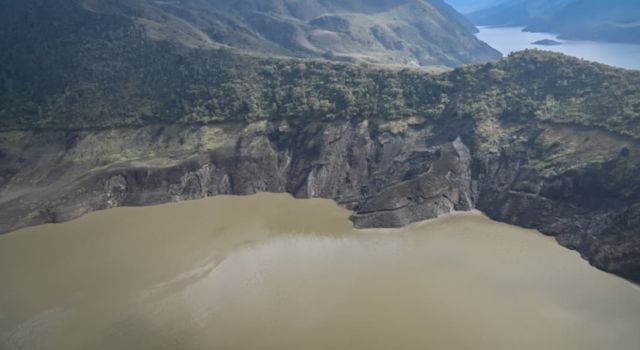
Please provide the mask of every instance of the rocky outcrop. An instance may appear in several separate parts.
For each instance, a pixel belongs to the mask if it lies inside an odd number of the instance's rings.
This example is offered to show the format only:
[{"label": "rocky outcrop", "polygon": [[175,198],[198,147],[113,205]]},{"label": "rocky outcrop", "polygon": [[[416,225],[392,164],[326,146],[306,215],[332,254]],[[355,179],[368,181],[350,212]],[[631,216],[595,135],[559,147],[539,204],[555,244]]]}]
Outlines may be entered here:
[{"label": "rocky outcrop", "polygon": [[472,209],[474,205],[472,199],[475,194],[471,173],[471,158],[469,150],[460,139],[456,138],[453,142],[445,144],[438,149],[438,157],[430,165],[427,171],[410,179],[389,186],[372,196],[364,199],[363,203],[359,205],[352,219],[356,227],[401,227],[426,218],[434,218],[458,210],[468,211]]},{"label": "rocky outcrop", "polygon": [[558,242],[564,246],[576,250],[593,265],[599,268],[640,282],[640,229],[635,225],[640,201],[640,150],[636,141],[619,137],[599,131],[556,125],[522,131],[518,136],[523,143],[516,142],[490,157],[484,159],[477,169],[480,191],[476,207],[494,219],[520,226],[535,229],[557,238]]},{"label": "rocky outcrop", "polygon": [[[472,160],[470,150],[458,135],[450,134],[418,120],[372,124],[366,121],[340,124],[292,126],[283,122],[273,123],[261,122],[227,133],[227,141],[210,150],[201,150],[196,146],[205,132],[198,130],[184,137],[189,139],[182,152],[162,156],[140,148],[133,159],[114,160],[123,147],[96,142],[101,136],[86,131],[72,135],[30,134],[31,140],[25,141],[26,153],[35,155],[29,162],[38,163],[40,157],[49,158],[55,154],[58,161],[46,168],[48,173],[61,173],[57,176],[35,175],[42,170],[19,163],[20,154],[8,162],[7,171],[16,173],[2,188],[1,231],[7,231],[34,224],[67,220],[93,210],[120,206],[145,205],[200,198],[222,194],[252,194],[258,192],[288,192],[297,197],[306,198],[315,197],[330,198],[354,210],[353,223],[359,227],[401,226],[458,210],[471,210],[476,193],[471,174]],[[137,144],[155,148],[167,142],[157,131],[121,130],[123,134],[134,133],[149,140],[137,140]],[[176,131],[165,129],[161,133],[170,134]],[[66,140],[75,139],[71,148]],[[127,134],[122,140],[132,140]],[[96,159],[87,154],[99,154]],[[50,143],[46,150],[41,145]]]},{"label": "rocky outcrop", "polygon": [[494,219],[538,230],[556,237],[561,244],[578,251],[595,266],[635,281],[640,281],[640,150],[638,142],[598,130],[566,126],[531,124],[519,127],[498,119],[491,125],[476,125],[472,119],[449,120],[445,123],[410,118],[402,121],[359,121],[335,123],[291,123],[283,121],[261,122],[249,125],[185,126],[158,126],[135,129],[71,132],[13,132],[0,134],[0,156],[2,160],[0,191],[0,232],[6,232],[30,225],[69,220],[91,211],[119,206],[140,206],[226,194],[244,195],[259,192],[287,192],[299,198],[319,197],[332,199],[353,211],[352,221],[356,227],[398,227],[458,210],[480,209]]}]

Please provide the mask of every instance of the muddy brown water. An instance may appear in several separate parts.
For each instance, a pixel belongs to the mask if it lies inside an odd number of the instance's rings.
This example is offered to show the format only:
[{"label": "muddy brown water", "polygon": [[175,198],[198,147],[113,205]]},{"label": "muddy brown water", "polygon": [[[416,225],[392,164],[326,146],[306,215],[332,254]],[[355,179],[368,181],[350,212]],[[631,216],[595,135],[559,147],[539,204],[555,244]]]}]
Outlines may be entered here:
[{"label": "muddy brown water", "polygon": [[350,213],[327,200],[296,200],[281,194],[263,194],[247,197],[222,197],[144,208],[122,208],[93,213],[72,222],[35,227],[0,236],[0,349],[278,349],[457,349],[640,350],[640,290],[628,282],[592,268],[576,254],[539,233],[491,221],[480,214],[458,214],[396,230],[353,230],[347,219]]}]

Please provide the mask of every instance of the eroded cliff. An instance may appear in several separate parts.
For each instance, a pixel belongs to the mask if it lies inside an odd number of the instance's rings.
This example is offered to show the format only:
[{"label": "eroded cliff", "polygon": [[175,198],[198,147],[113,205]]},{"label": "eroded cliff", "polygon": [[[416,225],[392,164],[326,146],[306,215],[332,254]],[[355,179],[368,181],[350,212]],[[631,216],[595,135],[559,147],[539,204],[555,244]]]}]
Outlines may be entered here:
[{"label": "eroded cliff", "polygon": [[155,126],[94,131],[48,131],[6,132],[1,134],[0,153],[4,165],[0,186],[0,231],[5,232],[29,225],[69,220],[91,211],[118,206],[140,206],[226,194],[244,195],[259,192],[287,192],[300,198],[316,197],[329,198],[353,210],[352,220],[357,227],[398,227],[458,210],[479,209],[494,219],[536,229],[556,237],[559,243],[578,251],[595,266],[636,281],[640,281],[640,237],[636,232],[640,218],[640,149],[636,140],[596,129],[540,123],[514,123],[505,119],[479,123],[471,119],[441,122],[409,118],[401,121],[362,121],[323,123],[292,123],[285,121],[263,121],[250,124],[227,124],[203,126]]}]

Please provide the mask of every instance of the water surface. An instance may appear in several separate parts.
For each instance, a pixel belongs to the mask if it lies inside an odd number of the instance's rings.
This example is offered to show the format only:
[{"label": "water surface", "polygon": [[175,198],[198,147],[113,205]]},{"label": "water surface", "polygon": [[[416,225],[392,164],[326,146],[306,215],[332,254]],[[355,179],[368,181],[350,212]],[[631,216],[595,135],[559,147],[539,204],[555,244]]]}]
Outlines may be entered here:
[{"label": "water surface", "polygon": [[459,214],[398,230],[354,230],[348,222],[348,212],[325,200],[295,200],[285,195],[262,194],[249,197],[222,197],[146,208],[122,208],[94,213],[68,223],[30,228],[0,237],[0,349],[246,349],[344,349],[551,350],[636,350],[640,348],[640,292],[628,282],[590,267],[578,255],[557,245],[553,240],[538,233],[491,221],[478,214]]},{"label": "water surface", "polygon": [[[559,39],[556,34],[544,33],[535,33],[523,32],[521,27],[479,27],[480,32],[476,35],[479,39],[487,43],[499,51],[505,56],[512,52],[523,50],[529,48],[533,48],[564,53],[573,56],[614,66],[631,69],[640,69],[640,45],[636,44],[632,44],[586,41],[576,41]],[[534,45],[531,43],[546,39],[558,41],[561,45],[548,46]]]}]

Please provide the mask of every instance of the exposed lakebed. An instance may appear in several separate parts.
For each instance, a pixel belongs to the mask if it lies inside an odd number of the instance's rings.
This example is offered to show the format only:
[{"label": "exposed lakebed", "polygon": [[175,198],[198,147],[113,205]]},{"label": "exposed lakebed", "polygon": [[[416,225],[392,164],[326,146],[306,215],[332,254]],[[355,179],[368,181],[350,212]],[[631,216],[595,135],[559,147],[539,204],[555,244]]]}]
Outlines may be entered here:
[{"label": "exposed lakebed", "polygon": [[478,213],[456,214],[397,230],[354,230],[348,220],[349,212],[326,200],[295,200],[287,195],[263,194],[246,197],[221,197],[143,208],[121,208],[93,213],[63,224],[39,226],[0,236],[0,349],[349,349],[599,349],[636,350],[640,345],[640,290],[621,279],[592,268],[576,254],[539,233],[491,221]]}]

